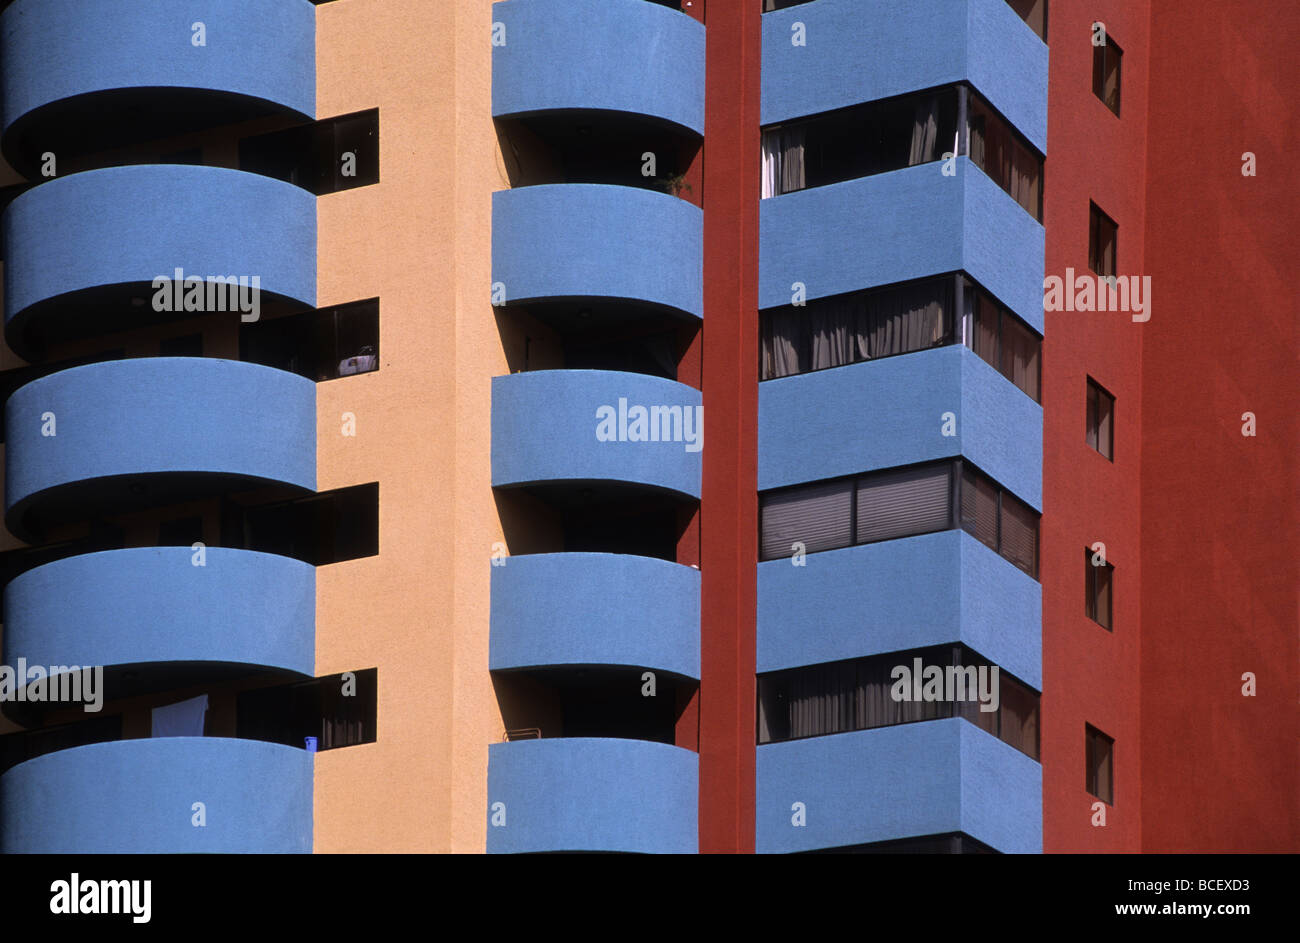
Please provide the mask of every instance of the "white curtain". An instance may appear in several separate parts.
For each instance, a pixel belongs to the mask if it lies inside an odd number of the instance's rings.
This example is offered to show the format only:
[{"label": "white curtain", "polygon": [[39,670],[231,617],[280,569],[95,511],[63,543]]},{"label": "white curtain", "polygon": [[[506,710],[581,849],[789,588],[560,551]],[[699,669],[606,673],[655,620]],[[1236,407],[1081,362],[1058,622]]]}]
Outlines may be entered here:
[{"label": "white curtain", "polygon": [[801,126],[772,129],[764,132],[762,147],[762,199],[803,189],[806,184],[804,153],[805,149],[805,132]]},{"label": "white curtain", "polygon": [[151,737],[199,737],[204,736],[205,718],[208,707],[208,698],[206,694],[180,702],[153,709],[151,717]]}]

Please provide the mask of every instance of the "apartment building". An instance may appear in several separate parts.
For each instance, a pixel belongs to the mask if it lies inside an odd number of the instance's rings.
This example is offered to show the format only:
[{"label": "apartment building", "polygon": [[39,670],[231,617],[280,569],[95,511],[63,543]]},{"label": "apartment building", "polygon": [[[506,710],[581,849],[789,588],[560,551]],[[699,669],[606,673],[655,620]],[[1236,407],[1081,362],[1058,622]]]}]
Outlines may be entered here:
[{"label": "apartment building", "polygon": [[7,852],[995,852],[1288,851],[1298,842],[1295,670],[1295,304],[1283,281],[1297,245],[1282,153],[1283,63],[1300,17],[1261,22],[1248,2],[1167,5],[1104,0],[703,0],[136,0],[13,0],[0,13],[5,508],[0,746],[0,850]]}]

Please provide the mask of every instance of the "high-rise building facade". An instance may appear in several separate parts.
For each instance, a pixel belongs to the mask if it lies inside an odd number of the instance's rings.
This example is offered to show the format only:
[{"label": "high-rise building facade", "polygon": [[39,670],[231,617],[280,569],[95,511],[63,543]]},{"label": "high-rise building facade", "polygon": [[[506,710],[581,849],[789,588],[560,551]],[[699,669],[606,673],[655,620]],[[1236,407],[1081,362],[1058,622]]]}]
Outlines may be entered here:
[{"label": "high-rise building facade", "polygon": [[1295,202],[1282,154],[1286,60],[1300,14],[1251,2],[1165,4],[1111,0],[155,0],[12,0],[0,14],[5,414],[0,850],[8,852],[1037,852],[1294,851],[1300,842],[1296,693],[1296,304],[1283,279],[1296,257]]}]

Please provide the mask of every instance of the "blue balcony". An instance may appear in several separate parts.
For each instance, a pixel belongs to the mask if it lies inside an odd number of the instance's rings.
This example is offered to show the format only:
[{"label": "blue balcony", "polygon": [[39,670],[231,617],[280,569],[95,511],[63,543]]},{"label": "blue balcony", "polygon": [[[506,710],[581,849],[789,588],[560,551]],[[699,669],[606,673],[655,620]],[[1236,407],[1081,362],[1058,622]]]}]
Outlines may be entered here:
[{"label": "blue balcony", "polygon": [[152,358],[105,362],[61,371],[23,386],[10,397],[6,406],[6,522],[12,532],[25,537],[53,520],[83,518],[216,495],[232,489],[277,484],[305,492],[316,488],[316,385],[300,376],[258,365],[204,358]]},{"label": "blue balcony", "polygon": [[[507,303],[582,297],[630,301],[672,309],[681,316],[700,318],[702,311],[702,210],[681,199],[654,191],[608,185],[560,184],[517,188],[493,193],[493,282],[503,285]],[[662,9],[641,0],[634,1],[648,9]]]},{"label": "blue balcony", "polygon": [[312,677],[315,651],[315,568],[302,561],[272,554],[215,547],[207,549],[199,567],[190,547],[155,547],[109,551],[73,556],[29,570],[11,581],[4,593],[4,656],[11,666],[19,656],[36,665],[104,666],[110,690],[129,665],[136,675],[165,670],[173,687],[182,676],[194,680],[215,676],[233,666]]},{"label": "blue balcony", "polygon": [[[186,313],[157,314],[155,278],[174,279],[177,268],[187,277],[223,277],[258,278],[260,309],[276,303],[314,307],[316,276],[316,209],[313,195],[286,182],[235,170],[201,166],[153,165],[108,168],[54,179],[19,195],[4,214],[6,337],[19,352],[56,340],[103,334]],[[253,315],[233,310],[227,315],[236,323]]]},{"label": "blue balcony", "polygon": [[[759,746],[757,750],[757,850],[761,853],[789,853],[960,831],[1005,853],[1042,853],[1042,769],[1038,763],[963,719],[951,718]],[[805,805],[806,826],[792,825],[794,803]]]},{"label": "blue balcony", "polygon": [[[7,853],[84,854],[133,853],[310,853],[313,842],[313,753],[284,745],[228,738],[158,738],[97,743],[47,754],[17,765],[0,776],[0,851]],[[202,803],[206,825],[195,825],[196,803]]]},{"label": "blue balcony", "polygon": [[[489,746],[487,851],[491,853],[586,851],[649,853],[697,853],[698,754],[669,744],[635,740],[586,738],[558,738],[497,743]],[[504,812],[505,825],[492,825],[493,816]]]},{"label": "blue balcony", "polygon": [[764,672],[961,641],[1035,688],[1041,690],[1041,586],[1027,574],[964,531],[952,530],[810,554],[801,567],[784,558],[757,564],[757,672]]},{"label": "blue balcony", "polygon": [[[821,0],[763,15],[761,123],[765,125],[906,93],[969,80],[1042,153],[1046,153],[1048,66],[1048,48],[1004,0]],[[793,44],[795,23],[803,23],[805,46]]]},{"label": "blue balcony", "polygon": [[[700,496],[702,432],[700,425],[701,392],[678,382],[641,374],[587,370],[548,370],[513,374],[492,379],[492,485],[496,487],[613,482],[669,491],[690,498]],[[637,406],[648,419],[638,424]],[[638,434],[652,436],[654,440],[639,440]]]},{"label": "blue balcony", "polygon": [[552,553],[514,556],[492,569],[490,669],[494,670],[565,665],[619,665],[661,670],[698,680],[700,664],[700,570],[668,561],[626,554],[588,553]]},{"label": "blue balcony", "polygon": [[493,48],[493,116],[503,117],[564,110],[612,111],[647,116],[667,121],[702,135],[704,128],[704,93],[705,31],[703,25],[685,14],[642,0],[514,0],[493,4],[493,21],[504,27],[504,43]]},{"label": "blue balcony", "polygon": [[[968,273],[1040,334],[1044,332],[1043,275],[1045,268],[1045,229],[981,171],[964,156],[955,161],[955,176],[943,176],[941,161],[788,194],[761,201],[759,308],[790,305],[793,283],[802,283],[811,299],[960,270]],[[1027,27],[1008,9],[1013,20],[1028,32]],[[816,6],[834,0],[817,0]]]},{"label": "blue balcony", "polygon": [[[758,482],[759,490],[963,455],[1038,511],[1042,506],[1043,408],[965,346],[953,345],[763,382],[759,387]],[[955,414],[955,435],[944,436],[943,413]]]},{"label": "blue balcony", "polygon": [[[96,150],[273,114],[313,117],[315,112],[315,9],[310,0],[201,0],[188,4],[180,16],[172,0],[15,0],[0,18],[0,59],[2,66],[4,151],[15,166],[28,165],[44,151],[54,151],[62,161],[72,152]],[[203,45],[199,45],[194,23],[204,24]]]}]

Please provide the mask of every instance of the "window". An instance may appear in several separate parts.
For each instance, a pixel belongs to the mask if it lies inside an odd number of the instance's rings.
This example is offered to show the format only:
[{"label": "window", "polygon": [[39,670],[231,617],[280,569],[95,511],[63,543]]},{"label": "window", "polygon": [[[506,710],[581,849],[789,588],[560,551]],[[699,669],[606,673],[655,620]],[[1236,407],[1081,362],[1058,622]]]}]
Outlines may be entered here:
[{"label": "window", "polygon": [[[1104,32],[1104,25],[1099,37],[1103,44],[1093,46],[1093,73],[1092,82],[1094,94],[1118,117],[1120,113],[1121,65],[1122,51],[1109,34]],[[1094,24],[1095,31],[1102,24]]]},{"label": "window", "polygon": [[1089,266],[1094,273],[1101,276],[1113,276],[1117,274],[1117,224],[1098,208],[1095,203],[1090,203]]},{"label": "window", "polygon": [[239,695],[236,704],[236,737],[266,741],[304,748],[306,737],[316,737],[318,750],[325,750],[377,741],[377,668],[349,672],[351,677],[346,683],[342,674],[320,677],[308,681],[245,691]]},{"label": "window", "polygon": [[1008,3],[1035,33],[1045,42],[1047,42],[1048,0],[1007,0]]},{"label": "window", "polygon": [[843,846],[799,852],[801,854],[999,854],[995,849],[963,833],[957,832],[928,836],[884,841],[848,846]]},{"label": "window", "polygon": [[803,306],[786,306],[765,311],[760,316],[761,346],[761,379],[771,379],[917,351],[955,343],[954,276],[947,276],[816,299]]},{"label": "window", "polygon": [[240,324],[240,360],[266,365],[295,373],[317,382],[379,370],[379,300],[370,300],[273,319]]},{"label": "window", "polygon": [[1034,218],[1042,222],[1043,158],[1007,120],[998,114],[985,99],[965,84],[858,105],[765,128],[762,135],[762,198],[767,198],[942,160],[947,153],[965,154]]},{"label": "window", "polygon": [[962,331],[963,343],[1034,400],[1040,403],[1041,379],[1041,337],[981,288],[967,279],[963,286],[963,316]]},{"label": "window", "polygon": [[955,273],[932,278],[811,300],[805,305],[766,309],[760,313],[760,380],[768,380],[960,343],[965,344],[1035,401],[1039,401],[1041,337],[966,275]]},{"label": "window", "polygon": [[945,460],[764,492],[760,494],[760,560],[789,558],[799,543],[807,554],[960,527],[1036,579],[1039,514],[964,460]]},{"label": "window", "polygon": [[982,170],[1036,220],[1042,222],[1042,196],[1043,160],[1014,129],[1012,125],[996,113],[982,97],[962,86],[968,112],[969,156],[972,162]]},{"label": "window", "polygon": [[239,169],[280,179],[321,195],[379,183],[379,120],[377,108],[369,111],[336,117],[297,127],[246,138],[239,145]]},{"label": "window", "polygon": [[943,152],[952,150],[958,126],[958,96],[956,86],[858,105],[764,129],[762,139],[762,194],[765,198],[905,168],[942,159]]},{"label": "window", "polygon": [[191,547],[195,542],[204,542],[203,525],[203,519],[200,515],[175,520],[161,522],[159,526],[158,545],[166,547],[171,546]]},{"label": "window", "polygon": [[1086,443],[1110,461],[1114,462],[1113,443],[1113,426],[1114,398],[1089,377],[1087,381],[1086,432]]},{"label": "window", "polygon": [[[758,740],[759,744],[960,716],[1036,760],[1039,755],[1039,693],[999,668],[996,711],[981,711],[980,673],[983,668],[984,697],[990,695],[992,663],[963,645],[946,645],[758,674]],[[942,670],[947,688],[944,699],[895,700],[893,692],[901,682],[895,668],[903,666],[913,671],[916,658],[927,668],[935,665]]]},{"label": "window", "polygon": [[1108,630],[1112,630],[1112,597],[1113,567],[1110,563],[1094,564],[1094,551],[1085,548],[1085,578],[1086,594],[1085,609],[1087,617]]},{"label": "window", "polygon": [[1113,739],[1090,725],[1085,725],[1086,779],[1086,789],[1088,793],[1110,805],[1114,805],[1113,782]]},{"label": "window", "polygon": [[379,526],[379,487],[377,482],[334,490],[287,502],[249,507],[230,506],[223,524],[223,545],[292,557],[319,566],[378,554]]},{"label": "window", "polygon": [[811,2],[813,0],[763,0],[763,12],[765,13]]},{"label": "window", "polygon": [[201,357],[203,353],[203,336],[200,332],[161,340],[159,352],[161,357]]}]

